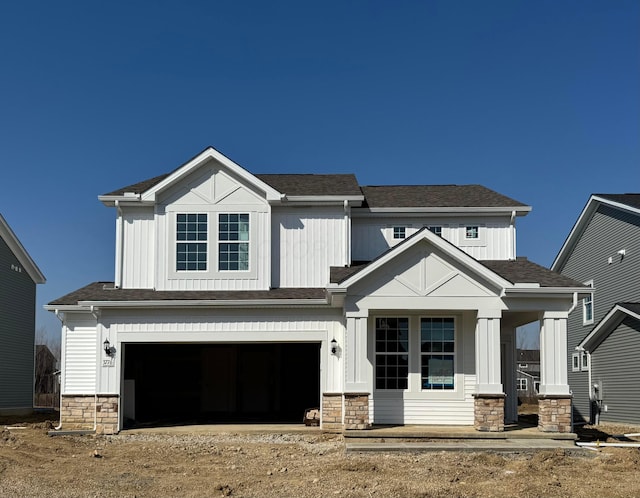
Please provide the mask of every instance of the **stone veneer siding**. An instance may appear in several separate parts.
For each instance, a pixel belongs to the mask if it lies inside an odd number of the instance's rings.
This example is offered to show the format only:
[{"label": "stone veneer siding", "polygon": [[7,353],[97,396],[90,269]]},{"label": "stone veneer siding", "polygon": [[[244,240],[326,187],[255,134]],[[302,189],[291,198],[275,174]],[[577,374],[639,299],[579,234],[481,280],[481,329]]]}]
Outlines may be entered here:
[{"label": "stone veneer siding", "polygon": [[539,396],[538,403],[538,429],[543,432],[549,432],[568,433],[572,432],[572,424],[571,397],[561,396],[544,396]]},{"label": "stone veneer siding", "polygon": [[63,395],[61,402],[61,424],[63,430],[93,430],[95,425],[96,433],[101,434],[115,434],[118,430],[118,407],[119,397],[116,395],[98,395],[96,404],[96,396],[92,395]]},{"label": "stone veneer siding", "polygon": [[354,429],[358,430],[367,429],[370,427],[369,418],[369,397],[368,393],[345,393],[345,406],[344,429]]},{"label": "stone veneer siding", "polygon": [[504,395],[475,395],[474,406],[474,428],[479,431],[494,432],[500,432],[504,431]]},{"label": "stone veneer siding", "polygon": [[343,403],[343,398],[341,393],[323,393],[322,403],[321,426],[323,430],[332,431],[339,431],[343,429],[342,411]]}]

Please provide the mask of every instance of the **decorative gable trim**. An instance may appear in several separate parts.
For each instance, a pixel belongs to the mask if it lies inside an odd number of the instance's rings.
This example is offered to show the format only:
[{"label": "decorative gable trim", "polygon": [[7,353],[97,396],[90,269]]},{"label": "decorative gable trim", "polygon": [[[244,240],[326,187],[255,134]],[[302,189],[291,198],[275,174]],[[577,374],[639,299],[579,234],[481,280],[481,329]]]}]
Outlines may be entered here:
[{"label": "decorative gable trim", "polygon": [[34,282],[37,284],[42,284],[46,282],[46,279],[43,274],[35,263],[1,214],[0,215],[0,238],[4,241]]},{"label": "decorative gable trim", "polygon": [[209,160],[214,159],[243,180],[265,193],[267,201],[274,202],[278,202],[282,199],[283,195],[267,184],[250,173],[239,165],[216,150],[212,147],[209,147],[201,153],[183,165],[160,182],[141,194],[140,199],[144,202],[155,202],[157,194],[177,182]]},{"label": "decorative gable trim", "polygon": [[427,228],[423,228],[385,253],[362,269],[353,275],[347,278],[339,284],[327,288],[346,289],[389,263],[401,254],[422,241],[426,241],[449,256],[472,272],[480,276],[500,289],[513,288],[513,284],[495,273],[464,252],[453,245],[441,237],[433,233]]}]

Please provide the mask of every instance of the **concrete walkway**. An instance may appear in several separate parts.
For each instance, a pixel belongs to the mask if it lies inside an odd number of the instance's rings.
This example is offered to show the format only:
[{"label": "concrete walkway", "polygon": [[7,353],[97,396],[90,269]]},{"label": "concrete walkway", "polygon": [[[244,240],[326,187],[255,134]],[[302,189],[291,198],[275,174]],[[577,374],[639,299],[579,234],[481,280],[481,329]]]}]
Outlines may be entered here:
[{"label": "concrete walkway", "polygon": [[347,453],[375,452],[429,452],[456,451],[475,452],[479,451],[500,452],[526,452],[544,450],[556,450],[561,449],[569,452],[584,454],[588,451],[577,446],[570,440],[528,439],[486,439],[482,440],[474,439],[432,442],[399,442],[393,441],[360,443],[348,442],[345,445]]}]

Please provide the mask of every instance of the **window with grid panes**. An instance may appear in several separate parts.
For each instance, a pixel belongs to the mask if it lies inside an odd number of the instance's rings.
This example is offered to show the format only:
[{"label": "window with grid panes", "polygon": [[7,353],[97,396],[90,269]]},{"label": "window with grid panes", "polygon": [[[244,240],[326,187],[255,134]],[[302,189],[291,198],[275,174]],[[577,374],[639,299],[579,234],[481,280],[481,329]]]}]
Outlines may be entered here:
[{"label": "window with grid panes", "polygon": [[187,213],[176,214],[176,271],[207,271],[207,255],[208,225],[207,214]]},{"label": "window with grid panes", "polygon": [[409,318],[376,318],[375,322],[376,378],[376,389],[408,389]]},{"label": "window with grid panes", "polygon": [[451,316],[441,318],[420,318],[421,365],[421,375],[422,389],[433,390],[445,390],[454,389],[455,366],[455,321]]},{"label": "window with grid panes", "polygon": [[218,240],[219,248],[218,269],[221,271],[244,271],[249,270],[249,246],[250,242],[249,221],[249,214],[227,213],[223,214],[219,214]]}]

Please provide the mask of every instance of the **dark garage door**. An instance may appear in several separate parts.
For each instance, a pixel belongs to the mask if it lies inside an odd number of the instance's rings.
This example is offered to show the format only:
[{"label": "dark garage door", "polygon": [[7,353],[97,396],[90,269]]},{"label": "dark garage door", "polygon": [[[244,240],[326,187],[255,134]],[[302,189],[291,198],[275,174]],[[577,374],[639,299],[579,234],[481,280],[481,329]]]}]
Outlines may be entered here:
[{"label": "dark garage door", "polygon": [[320,392],[320,376],[319,343],[285,343],[273,344],[125,344],[125,385],[123,403],[126,427],[146,425],[207,423],[245,423],[260,422],[283,423],[302,423],[305,409],[319,406]]}]

